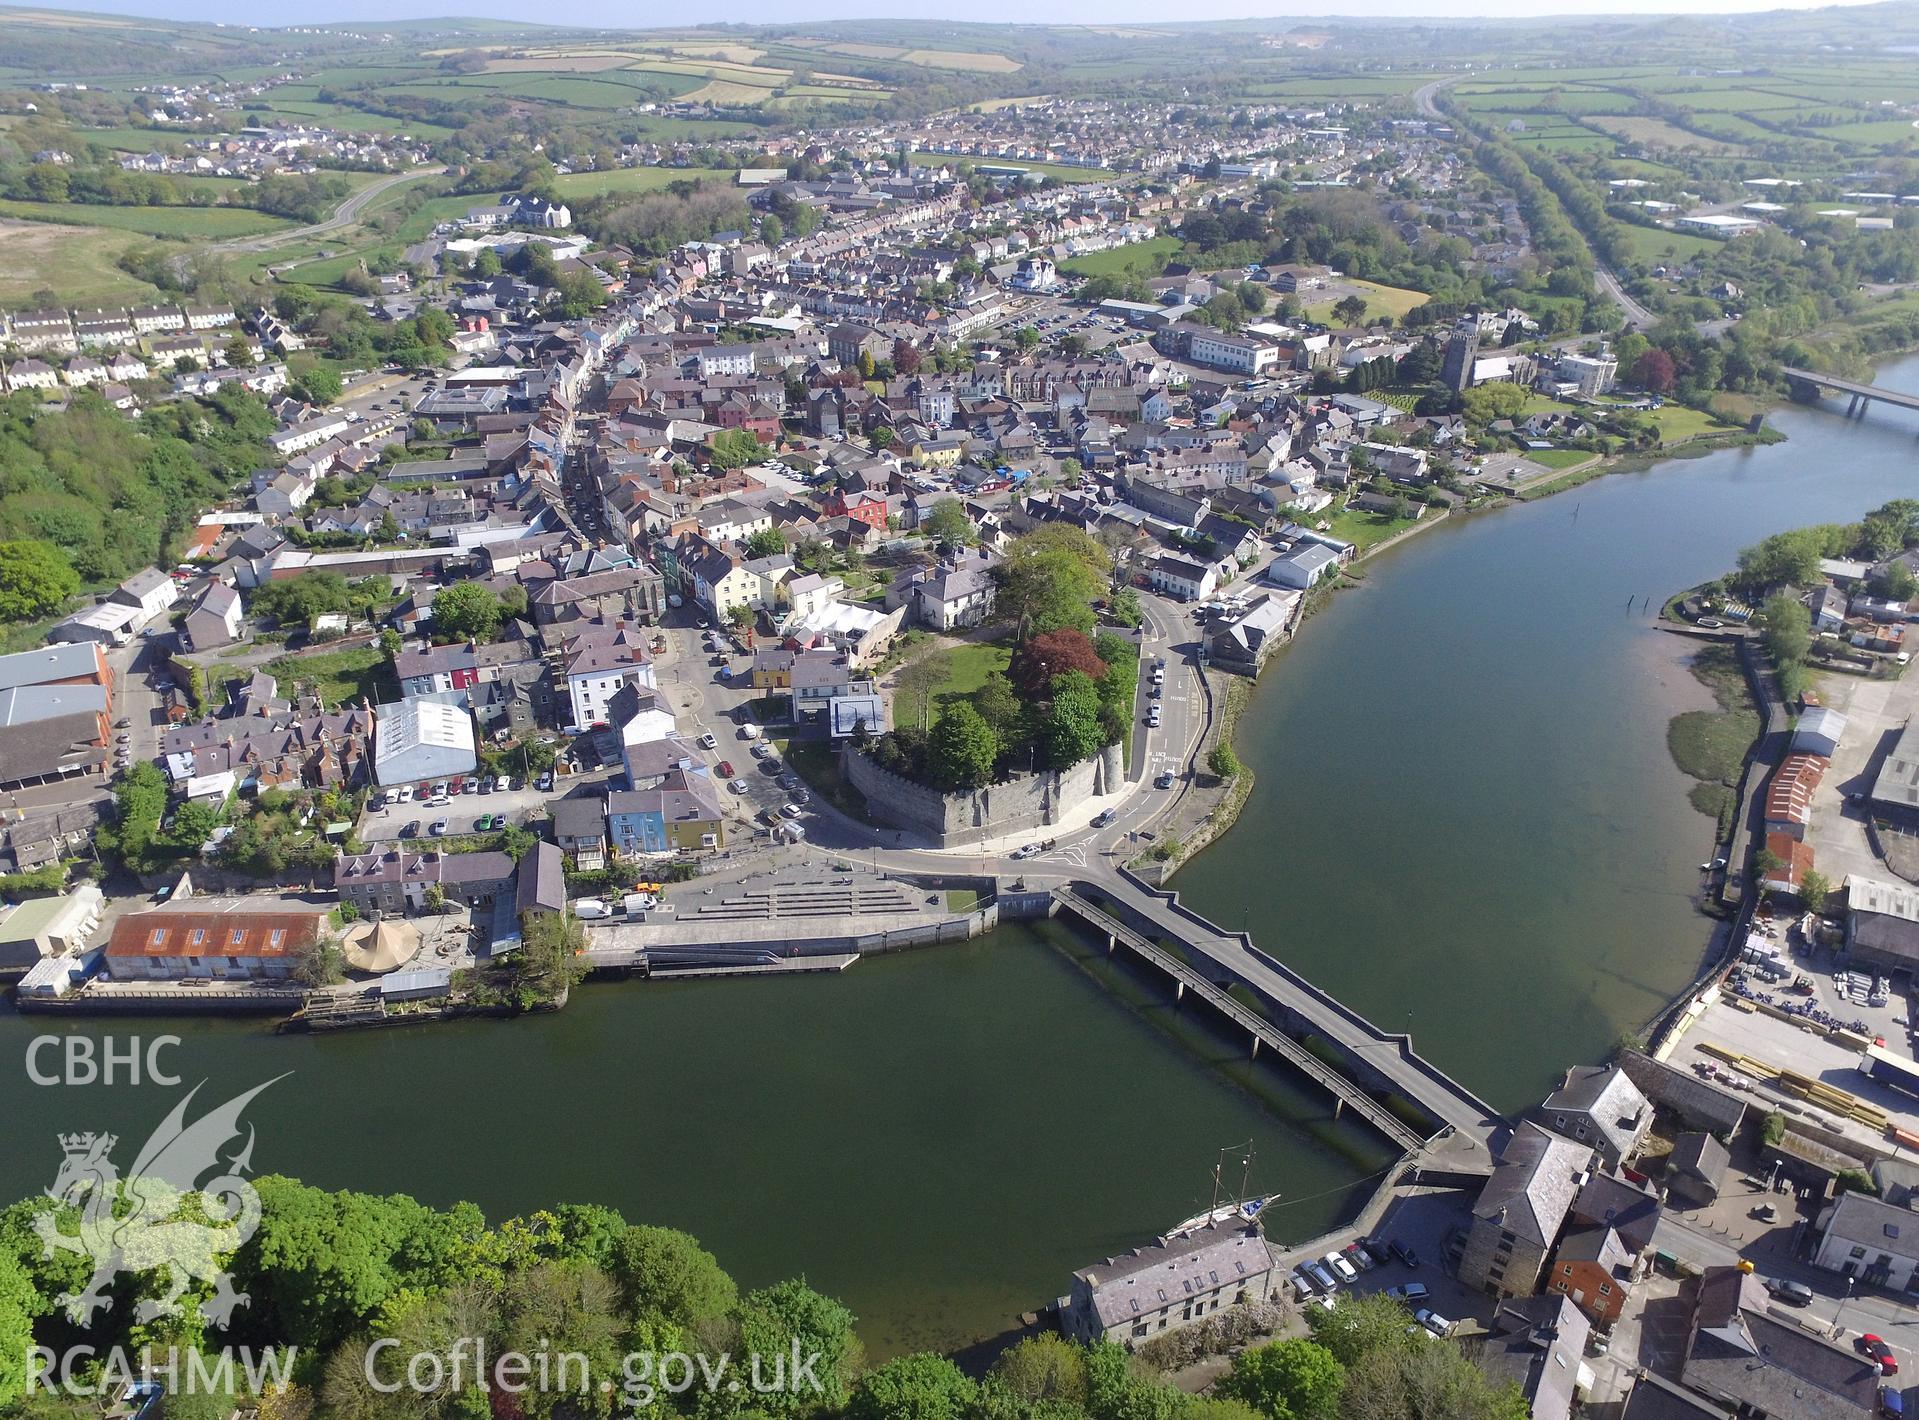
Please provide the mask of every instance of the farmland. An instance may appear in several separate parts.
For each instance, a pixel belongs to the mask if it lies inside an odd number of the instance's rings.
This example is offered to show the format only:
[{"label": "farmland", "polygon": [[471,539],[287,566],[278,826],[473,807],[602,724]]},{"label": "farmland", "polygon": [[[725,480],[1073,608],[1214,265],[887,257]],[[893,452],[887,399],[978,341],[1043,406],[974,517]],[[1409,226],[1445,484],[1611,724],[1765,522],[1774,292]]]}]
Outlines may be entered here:
[{"label": "farmland", "polygon": [[156,293],[153,287],[116,267],[114,258],[137,241],[124,232],[62,225],[41,221],[20,222],[0,219],[0,247],[7,255],[0,267],[0,301],[14,306],[31,301],[39,290],[57,288],[62,298],[79,306],[150,300]]},{"label": "farmland", "polygon": [[184,240],[217,239],[256,235],[292,227],[291,222],[245,208],[223,207],[138,207],[0,200],[0,216],[29,221],[53,222],[78,227],[105,228],[120,232]]}]

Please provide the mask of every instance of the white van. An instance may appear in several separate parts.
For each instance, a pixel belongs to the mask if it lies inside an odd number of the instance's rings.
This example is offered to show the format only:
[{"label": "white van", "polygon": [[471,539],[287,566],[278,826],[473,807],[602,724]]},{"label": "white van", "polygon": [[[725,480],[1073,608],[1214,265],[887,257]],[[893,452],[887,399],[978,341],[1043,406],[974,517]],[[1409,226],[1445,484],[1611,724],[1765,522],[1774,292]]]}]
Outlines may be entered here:
[{"label": "white van", "polygon": [[749,741],[759,740],[763,733],[760,727],[754,724],[748,724],[741,727],[740,737]]},{"label": "white van", "polygon": [[580,919],[591,920],[605,918],[611,915],[611,909],[606,902],[593,898],[583,898],[571,904],[573,914]]}]

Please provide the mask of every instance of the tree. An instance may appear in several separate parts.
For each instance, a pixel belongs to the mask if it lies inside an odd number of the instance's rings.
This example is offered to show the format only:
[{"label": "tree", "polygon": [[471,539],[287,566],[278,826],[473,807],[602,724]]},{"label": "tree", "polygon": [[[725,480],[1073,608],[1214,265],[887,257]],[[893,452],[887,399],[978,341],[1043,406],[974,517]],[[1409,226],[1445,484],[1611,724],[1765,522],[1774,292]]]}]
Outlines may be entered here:
[{"label": "tree", "polygon": [[974,525],[959,500],[947,497],[934,504],[922,524],[924,530],[942,546],[957,546],[969,544],[975,537]]},{"label": "tree", "polygon": [[736,628],[743,630],[749,628],[753,623],[755,616],[753,609],[744,603],[739,603],[729,608],[727,615],[729,623]]},{"label": "tree", "polygon": [[928,724],[932,696],[946,681],[952,670],[952,654],[938,649],[904,664],[895,675],[896,701],[912,711],[912,722],[923,728]]},{"label": "tree", "polygon": [[1765,647],[1774,665],[1782,697],[1794,699],[1803,691],[1806,678],[1806,663],[1811,647],[1810,611],[1796,598],[1783,591],[1768,598],[1761,610],[1759,618]]},{"label": "tree", "polygon": [[1895,561],[1887,565],[1881,581],[1884,592],[1888,598],[1898,601],[1911,601],[1919,591],[1919,580],[1905,563]]},{"label": "tree", "polygon": [[1223,780],[1236,776],[1240,770],[1240,764],[1230,744],[1222,740],[1213,747],[1208,756],[1208,768],[1214,775]]},{"label": "tree", "polygon": [[1288,1338],[1244,1351],[1234,1357],[1228,1374],[1218,1383],[1221,1394],[1240,1400],[1273,1420],[1335,1420],[1344,1381],[1344,1367],[1325,1346],[1303,1338]]},{"label": "tree", "polygon": [[730,470],[764,462],[770,452],[752,431],[744,429],[728,429],[713,436],[709,445],[712,462],[719,468]]},{"label": "tree", "polygon": [[250,368],[254,365],[253,347],[251,343],[244,335],[235,334],[224,345],[222,358],[227,366],[238,369]]},{"label": "tree", "polygon": [[1137,628],[1142,622],[1142,609],[1137,591],[1130,586],[1123,586],[1113,593],[1110,602],[1110,610],[1113,617],[1123,625]]},{"label": "tree", "polygon": [[1096,754],[1105,742],[1097,687],[1083,672],[1072,670],[1058,677],[1052,684],[1052,704],[1044,726],[1044,746],[1049,767],[1063,770]]},{"label": "tree", "polygon": [[311,402],[319,404],[329,404],[338,399],[343,387],[340,376],[334,368],[317,360],[313,360],[300,370],[297,377],[299,383],[306,392]]},{"label": "tree", "polygon": [[892,1360],[861,1377],[844,1411],[847,1420],[964,1420],[971,1408],[978,1387],[946,1357],[930,1354],[917,1354]]},{"label": "tree", "polygon": [[1008,667],[1008,677],[1028,700],[1039,700],[1045,698],[1058,677],[1069,671],[1081,672],[1091,681],[1097,681],[1106,673],[1107,667],[1087,635],[1075,628],[1061,628],[1031,637],[1016,648]]},{"label": "tree", "polygon": [[990,782],[999,752],[998,737],[971,703],[959,701],[942,710],[931,731],[928,742],[928,772],[936,786],[946,789],[970,789],[982,787]]},{"label": "tree", "polygon": [[1015,337],[1018,348],[1022,351],[1031,351],[1041,343],[1042,338],[1039,331],[1033,325],[1022,325],[1016,330]]},{"label": "tree", "polygon": [[1088,1393],[1087,1351],[1057,1335],[1044,1334],[1027,1338],[1001,1354],[989,1373],[1017,1398],[1030,1404],[1051,1401],[1074,1407],[1084,1406]]},{"label": "tree", "polygon": [[1023,707],[1006,676],[994,671],[971,696],[973,705],[1004,746],[1013,738],[1018,729]]},{"label": "tree", "polygon": [[69,559],[50,543],[34,539],[0,542],[0,621],[11,623],[27,621],[56,612],[79,589],[80,579]]},{"label": "tree", "polygon": [[845,1402],[848,1377],[858,1369],[859,1347],[854,1332],[854,1316],[846,1307],[797,1281],[785,1281],[749,1294],[739,1312],[739,1349],[743,1355],[791,1355],[796,1342],[802,1357],[818,1352],[819,1362],[812,1372],[820,1384],[817,1393],[803,1385],[789,1385],[776,1393],[751,1395],[751,1407],[760,1414],[782,1420],[823,1411],[837,1411]]},{"label": "tree", "polygon": [[1344,325],[1357,325],[1364,317],[1368,308],[1366,300],[1358,295],[1349,295],[1334,304],[1331,312],[1336,321]]},{"label": "tree", "polygon": [[1412,1321],[1405,1306],[1380,1294],[1362,1295],[1348,1293],[1340,1296],[1334,1308],[1309,1307],[1304,1309],[1312,1339],[1327,1350],[1340,1364],[1350,1369],[1367,1354],[1402,1344],[1405,1340],[1405,1329]]},{"label": "tree", "polygon": [[1661,348],[1651,347],[1639,356],[1631,368],[1631,380],[1641,388],[1656,393],[1662,393],[1672,389],[1676,380],[1676,367],[1672,356]]},{"label": "tree", "polygon": [[1830,880],[1815,870],[1809,868],[1804,874],[1797,894],[1801,903],[1808,912],[1818,913],[1823,910],[1832,887]]},{"label": "tree", "polygon": [[27,1377],[26,1366],[33,1343],[32,1320],[41,1304],[31,1277],[11,1249],[0,1248],[0,1407],[10,1406],[24,1396]]},{"label": "tree", "polygon": [[1342,1420],[1421,1420],[1425,1417],[1446,1417],[1450,1420],[1528,1420],[1531,1409],[1517,1384],[1495,1387],[1480,1368],[1455,1345],[1419,1343],[1401,1331],[1401,1343],[1373,1350],[1348,1367],[1346,1397],[1341,1406]]},{"label": "tree", "polygon": [[785,237],[785,227],[777,215],[770,213],[761,219],[760,230],[761,241],[770,248],[776,247]]},{"label": "tree", "polygon": [[745,543],[745,550],[749,558],[759,558],[775,556],[786,550],[785,534],[778,527],[767,527],[750,534]]},{"label": "tree", "polygon": [[436,635],[452,640],[490,641],[497,632],[505,613],[498,596],[487,587],[477,582],[462,582],[443,590],[433,601],[431,623]]},{"label": "tree", "polygon": [[1016,539],[993,572],[999,584],[995,605],[995,617],[1016,627],[1022,637],[1070,626],[1090,635],[1094,624],[1092,605],[1107,589],[1112,560],[1098,541],[1080,529],[1052,523]]},{"label": "tree", "polygon": [[627,1228],[613,1244],[607,1268],[623,1292],[628,1309],[636,1316],[669,1323],[687,1329],[724,1316],[734,1308],[738,1293],[733,1280],[719,1265],[715,1257],[688,1234],[672,1229],[638,1225]]}]

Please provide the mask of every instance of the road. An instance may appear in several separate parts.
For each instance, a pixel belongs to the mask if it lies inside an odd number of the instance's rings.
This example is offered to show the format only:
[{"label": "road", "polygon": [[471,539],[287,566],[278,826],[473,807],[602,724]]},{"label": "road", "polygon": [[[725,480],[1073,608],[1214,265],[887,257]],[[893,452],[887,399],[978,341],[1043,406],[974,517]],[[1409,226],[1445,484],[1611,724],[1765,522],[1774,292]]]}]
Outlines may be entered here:
[{"label": "road", "polygon": [[1436,103],[1436,95],[1443,89],[1468,77],[1468,74],[1457,74],[1444,77],[1430,82],[1416,90],[1413,97],[1419,112],[1426,117],[1443,120],[1446,116]]},{"label": "road", "polygon": [[1615,275],[1604,264],[1595,264],[1595,283],[1601,292],[1621,307],[1626,314],[1629,325],[1635,329],[1647,329],[1657,321],[1656,316],[1627,293]]},{"label": "road", "polygon": [[216,249],[231,252],[264,251],[303,239],[322,235],[354,225],[360,214],[374,198],[396,186],[421,178],[445,173],[444,165],[412,170],[382,178],[347,197],[328,218],[312,225],[217,244]]}]

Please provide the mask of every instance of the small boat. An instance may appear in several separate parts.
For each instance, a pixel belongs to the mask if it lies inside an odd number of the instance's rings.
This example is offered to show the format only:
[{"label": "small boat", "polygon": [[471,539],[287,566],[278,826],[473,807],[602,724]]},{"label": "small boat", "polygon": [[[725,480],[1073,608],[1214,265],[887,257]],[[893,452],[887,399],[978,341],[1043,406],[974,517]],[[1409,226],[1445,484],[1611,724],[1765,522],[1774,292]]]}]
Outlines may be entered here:
[{"label": "small boat", "polygon": [[1167,1237],[1176,1237],[1232,1220],[1253,1221],[1272,1199],[1271,1195],[1219,1205],[1185,1220],[1168,1231]]}]

